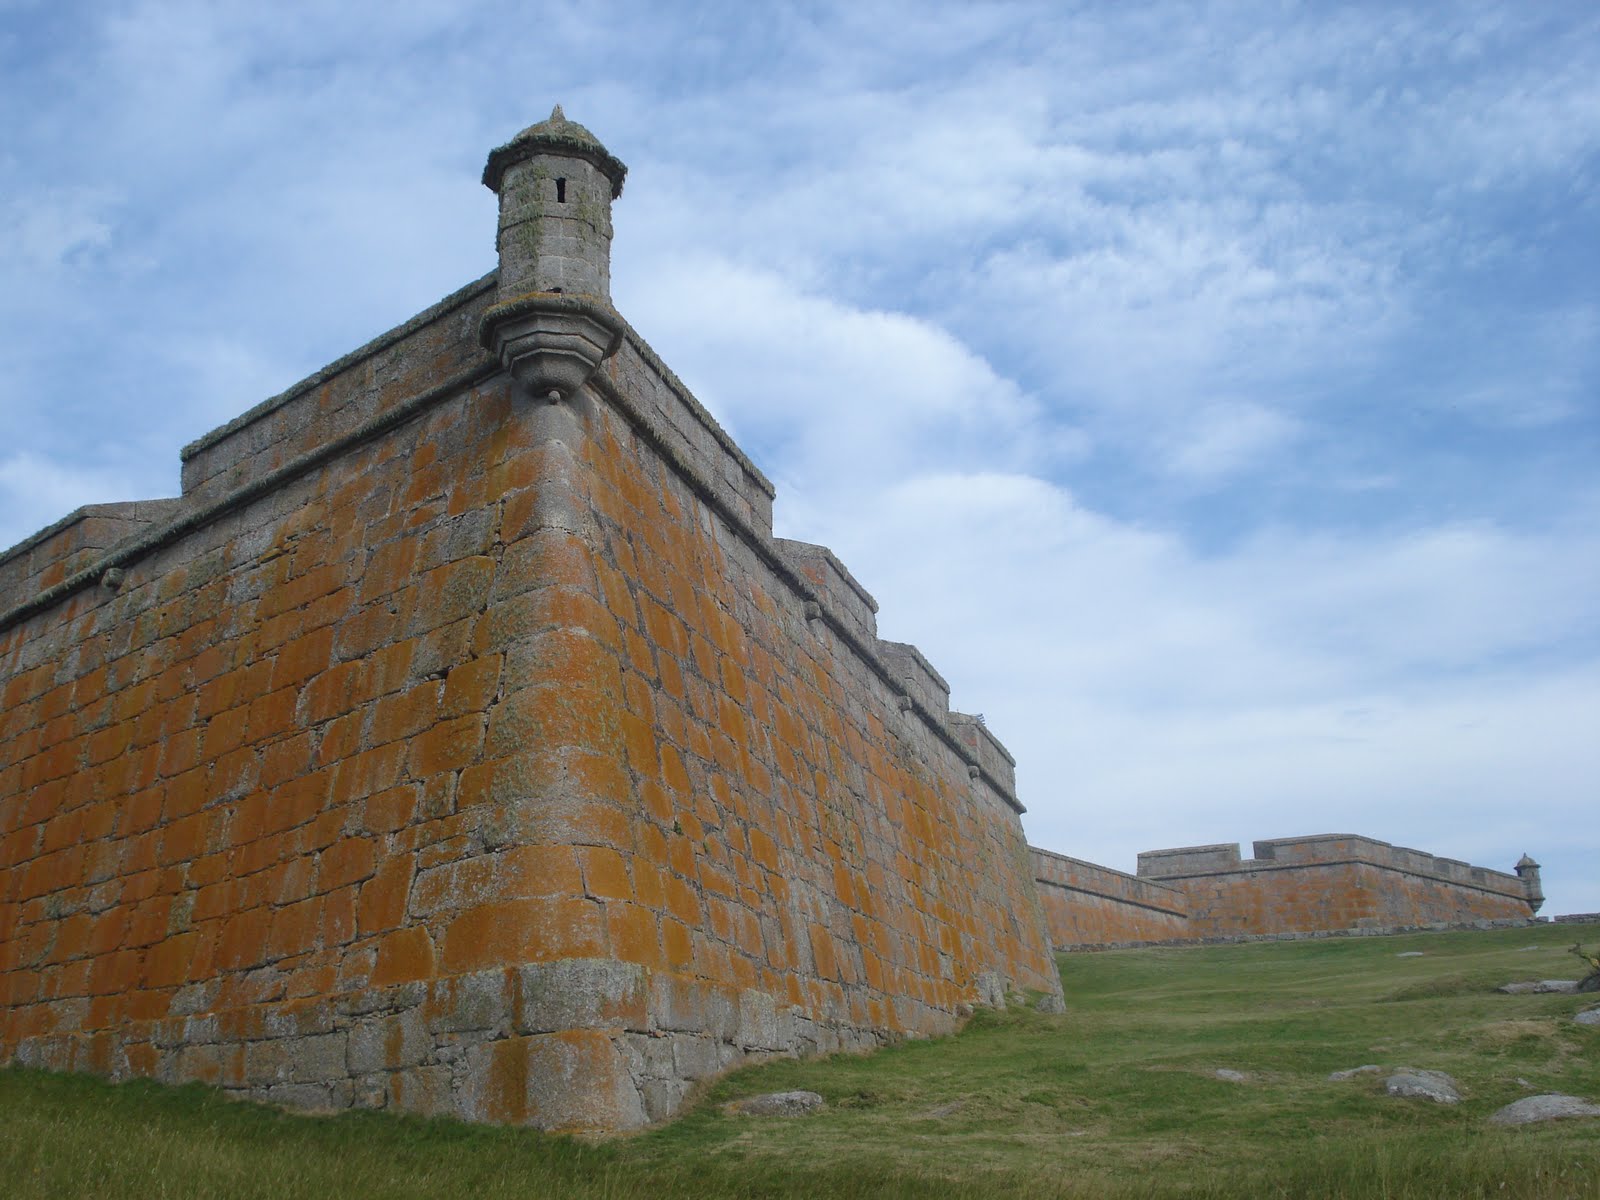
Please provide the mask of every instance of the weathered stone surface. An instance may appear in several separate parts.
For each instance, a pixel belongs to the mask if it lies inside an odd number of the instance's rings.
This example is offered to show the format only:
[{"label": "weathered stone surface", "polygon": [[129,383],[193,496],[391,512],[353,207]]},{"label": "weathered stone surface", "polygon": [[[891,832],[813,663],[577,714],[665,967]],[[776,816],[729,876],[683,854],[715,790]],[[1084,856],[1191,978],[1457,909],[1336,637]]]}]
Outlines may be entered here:
[{"label": "weathered stone surface", "polygon": [[1461,1099],[1456,1081],[1444,1072],[1411,1068],[1401,1068],[1385,1080],[1385,1091],[1390,1096],[1427,1099],[1442,1104],[1458,1104]]},{"label": "weathered stone surface", "polygon": [[1574,1015],[1573,1019],[1577,1024],[1589,1026],[1600,1026],[1600,1006],[1582,1011]]},{"label": "weathered stone surface", "polygon": [[308,1083],[325,1082],[344,1079],[347,1075],[347,1036],[343,1031],[329,1034],[287,1040],[287,1052],[291,1065],[291,1079],[295,1082]]},{"label": "weathered stone surface", "polygon": [[1496,991],[1503,994],[1575,994],[1579,988],[1576,980],[1538,980],[1507,983],[1497,988]]},{"label": "weathered stone surface", "polygon": [[453,1086],[454,1077],[450,1066],[442,1065],[420,1066],[393,1072],[386,1079],[386,1107],[423,1116],[453,1115],[460,1112]]},{"label": "weathered stone surface", "polygon": [[763,1094],[732,1102],[726,1106],[730,1113],[747,1116],[770,1117],[795,1117],[808,1115],[824,1108],[826,1103],[820,1094],[803,1090],[796,1090]]},{"label": "weathered stone surface", "polygon": [[1249,1081],[1250,1077],[1247,1073],[1228,1068],[1218,1068],[1213,1073],[1214,1077],[1223,1081],[1240,1083]]},{"label": "weathered stone surface", "polygon": [[638,1030],[648,1026],[645,971],[637,964],[597,959],[593,960],[564,960],[518,967],[519,997],[516,1024],[518,1033],[546,1033],[566,1029],[620,1026]]},{"label": "weathered stone surface", "polygon": [[1498,1110],[1487,1119],[1492,1124],[1510,1126],[1529,1124],[1553,1120],[1582,1117],[1600,1117],[1600,1104],[1594,1104],[1577,1097],[1559,1094],[1542,1094],[1521,1099]]},{"label": "weathered stone surface", "polygon": [[433,1048],[432,1039],[427,1030],[422,1012],[414,1009],[398,1014],[365,1021],[351,1028],[348,1034],[348,1070],[353,1074],[418,1066],[427,1060]]}]

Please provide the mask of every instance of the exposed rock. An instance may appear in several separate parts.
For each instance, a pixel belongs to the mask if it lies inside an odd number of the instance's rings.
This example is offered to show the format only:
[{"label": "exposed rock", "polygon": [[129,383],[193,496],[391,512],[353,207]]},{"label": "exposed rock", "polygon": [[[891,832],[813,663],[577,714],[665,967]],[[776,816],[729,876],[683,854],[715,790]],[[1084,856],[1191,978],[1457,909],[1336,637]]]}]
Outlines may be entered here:
[{"label": "exposed rock", "polygon": [[1542,1094],[1524,1098],[1501,1108],[1488,1118],[1490,1123],[1500,1125],[1521,1125],[1544,1121],[1575,1117],[1600,1116],[1600,1105],[1592,1104],[1580,1098],[1559,1094]]},{"label": "exposed rock", "polygon": [[1540,980],[1508,983],[1497,988],[1497,992],[1505,994],[1570,994],[1578,992],[1578,980]]},{"label": "exposed rock", "polygon": [[1574,1015],[1573,1021],[1581,1025],[1589,1025],[1600,1026],[1600,1006],[1582,1011]]},{"label": "exposed rock", "polygon": [[1420,957],[1424,956],[1424,952],[1420,951],[1409,951],[1407,952],[1401,952],[1396,955],[1396,957],[1403,958]]},{"label": "exposed rock", "polygon": [[736,1115],[790,1117],[804,1116],[820,1110],[826,1106],[822,1096],[814,1092],[801,1090],[762,1094],[732,1102],[725,1106],[725,1111]]},{"label": "exposed rock", "polygon": [[1383,1068],[1377,1065],[1370,1064],[1333,1072],[1326,1077],[1329,1082],[1341,1082],[1359,1076],[1380,1073]]},{"label": "exposed rock", "polygon": [[1441,1104],[1456,1104],[1461,1099],[1456,1083],[1452,1077],[1443,1072],[1410,1068],[1402,1068],[1385,1081],[1386,1094],[1399,1097],[1425,1098]]},{"label": "exposed rock", "polygon": [[1233,1069],[1221,1068],[1214,1071],[1214,1077],[1220,1080],[1231,1082],[1246,1082],[1249,1078],[1248,1074]]}]

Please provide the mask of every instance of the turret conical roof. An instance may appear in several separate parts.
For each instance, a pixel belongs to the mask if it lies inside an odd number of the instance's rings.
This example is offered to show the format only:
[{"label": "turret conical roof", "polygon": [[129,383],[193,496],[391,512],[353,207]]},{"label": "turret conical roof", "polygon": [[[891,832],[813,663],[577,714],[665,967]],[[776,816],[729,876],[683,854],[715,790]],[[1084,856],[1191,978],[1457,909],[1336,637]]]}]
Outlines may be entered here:
[{"label": "turret conical roof", "polygon": [[497,193],[504,170],[513,163],[536,153],[565,154],[585,159],[595,165],[610,181],[613,200],[620,196],[627,169],[625,165],[607,150],[595,135],[584,126],[567,118],[560,105],[556,103],[549,118],[526,128],[509,142],[491,151],[483,175],[483,183]]}]

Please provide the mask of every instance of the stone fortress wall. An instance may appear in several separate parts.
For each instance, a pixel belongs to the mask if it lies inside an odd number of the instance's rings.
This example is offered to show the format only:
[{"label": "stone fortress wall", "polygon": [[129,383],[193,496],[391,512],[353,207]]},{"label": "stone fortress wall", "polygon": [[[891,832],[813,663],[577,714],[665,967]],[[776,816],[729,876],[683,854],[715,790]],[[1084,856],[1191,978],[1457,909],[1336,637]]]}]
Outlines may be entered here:
[{"label": "stone fortress wall", "polygon": [[1029,847],[1033,869],[1054,947],[1060,949],[1180,940],[1191,937],[1187,900],[1181,889],[1035,847]]},{"label": "stone fortress wall", "polygon": [[181,498],[85,508],[0,557],[0,1062],[217,1084],[237,1094],[313,1107],[380,1106],[561,1129],[618,1130],[670,1115],[695,1082],[751,1056],[848,1048],[954,1029],[969,1007],[1023,993],[1059,1008],[1060,987],[1021,829],[1011,757],[980,721],[948,710],[948,686],[913,647],[876,638],[875,602],[827,550],[771,535],[772,486],[608,303],[609,203],[621,190],[623,166],[560,112],[493,153],[484,180],[501,196],[500,269],[185,449]]},{"label": "stone fortress wall", "polygon": [[1167,942],[1386,932],[1439,926],[1529,921],[1543,901],[1537,864],[1525,857],[1513,875],[1359,836],[1330,834],[1254,842],[1254,859],[1243,860],[1237,843],[1178,848],[1139,853],[1136,877],[1033,848],[1031,854],[1054,945],[1061,950]]}]

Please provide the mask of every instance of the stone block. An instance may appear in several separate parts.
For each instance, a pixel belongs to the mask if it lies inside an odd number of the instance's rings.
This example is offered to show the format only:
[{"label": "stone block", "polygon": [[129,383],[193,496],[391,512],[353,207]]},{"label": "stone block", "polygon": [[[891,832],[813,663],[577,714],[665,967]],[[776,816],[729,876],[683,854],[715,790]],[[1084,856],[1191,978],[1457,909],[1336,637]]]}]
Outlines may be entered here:
[{"label": "stone block", "polygon": [[692,1086],[685,1081],[668,1078],[651,1078],[641,1081],[639,1088],[647,1120],[651,1122],[659,1122],[675,1114],[682,1106]]},{"label": "stone block", "polygon": [[558,1132],[619,1131],[638,1127],[646,1122],[643,1101],[627,1067],[626,1055],[606,1034],[594,1031],[571,1032],[502,1039],[471,1048],[468,1054],[462,1112],[470,1119],[531,1126]]},{"label": "stone block", "polygon": [[503,1036],[511,1031],[512,1021],[511,988],[507,971],[492,970],[436,979],[431,983],[426,1008],[428,1029],[434,1033],[476,1030],[493,1031]]},{"label": "stone block", "polygon": [[453,1089],[452,1070],[446,1065],[420,1066],[394,1072],[387,1078],[387,1103],[390,1108],[423,1116],[457,1115],[458,1101]]},{"label": "stone block", "polygon": [[601,959],[563,960],[520,967],[517,971],[518,997],[515,1027],[518,1033],[548,1033],[571,1029],[605,1027],[643,1030],[648,1026],[646,972],[638,965]]},{"label": "stone block", "polygon": [[375,1072],[357,1078],[352,1081],[352,1107],[374,1109],[384,1108],[388,1102],[388,1074],[384,1072]]},{"label": "stone block", "polygon": [[281,1040],[285,1045],[290,1064],[291,1081],[304,1083],[325,1082],[344,1079],[347,1075],[347,1034],[343,1031]]},{"label": "stone block", "polygon": [[723,1060],[719,1051],[723,1044],[710,1037],[686,1035],[677,1035],[671,1039],[672,1051],[672,1073],[678,1078],[691,1081],[709,1078],[719,1073],[723,1066]]},{"label": "stone block", "polygon": [[657,971],[649,977],[649,1014],[654,1028],[671,1032],[714,1032],[715,1027],[706,987],[688,977]]},{"label": "stone block", "polygon": [[351,1107],[354,1090],[348,1080],[338,1080],[330,1083],[290,1082],[250,1088],[251,1097],[262,1102],[305,1111],[337,1111]]},{"label": "stone block", "polygon": [[788,1048],[779,1033],[779,1016],[777,1002],[768,994],[753,990],[743,990],[738,997],[738,1019],[735,1040],[738,1045],[748,1050],[782,1050]]},{"label": "stone block", "polygon": [[432,1040],[419,1009],[412,1009],[395,1015],[369,1018],[351,1027],[348,1032],[348,1072],[354,1075],[418,1065],[427,1058],[432,1048]]},{"label": "stone block", "polygon": [[[245,1049],[243,1078],[246,1085],[256,1089],[291,1080],[293,1073],[293,1062],[290,1039],[276,1039],[250,1042]],[[341,1063],[339,1074],[343,1075],[343,1067]]]},{"label": "stone block", "polygon": [[215,1085],[222,1082],[223,1054],[217,1045],[187,1045],[179,1048],[174,1058],[173,1070],[174,1082],[198,1082]]}]

